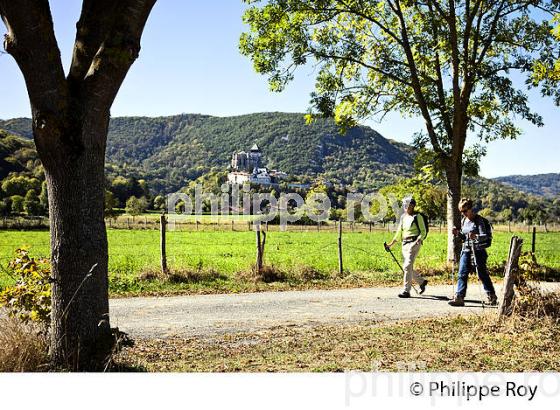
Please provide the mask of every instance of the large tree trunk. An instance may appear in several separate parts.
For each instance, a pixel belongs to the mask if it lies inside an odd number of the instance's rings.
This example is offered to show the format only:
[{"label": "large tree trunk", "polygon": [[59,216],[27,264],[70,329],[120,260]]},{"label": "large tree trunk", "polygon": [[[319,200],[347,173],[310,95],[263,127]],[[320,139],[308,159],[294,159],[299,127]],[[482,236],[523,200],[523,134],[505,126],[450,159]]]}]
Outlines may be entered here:
[{"label": "large tree trunk", "polygon": [[[61,140],[82,141],[83,147],[77,151],[71,146],[57,147],[57,153],[46,147],[42,150],[49,195],[49,207],[51,234],[51,262],[53,279],[52,296],[51,354],[56,365],[76,370],[95,370],[101,365],[111,346],[108,298],[108,255],[106,230],[104,220],[104,167],[105,145],[109,113],[95,118],[87,118],[77,127],[66,128]],[[71,135],[77,128],[80,135]]]},{"label": "large tree trunk", "polygon": [[138,56],[141,36],[147,19],[156,0],[83,0],[70,70],[66,78],[61,60],[48,0],[0,0],[0,15],[7,29],[4,39],[4,49],[14,57],[25,79],[32,110],[34,139],[47,178],[51,234],[51,260],[53,277],[51,354],[54,364],[72,369],[89,370],[100,369],[112,344],[109,321],[107,264],[108,260],[107,241],[103,215],[104,209],[104,158],[110,107],[130,67]]},{"label": "large tree trunk", "polygon": [[453,227],[460,227],[461,217],[458,207],[461,195],[462,165],[460,161],[456,161],[450,160],[446,165],[447,195],[447,226],[448,236],[447,257],[448,261],[454,260],[458,261],[459,248],[455,243],[452,231]]}]

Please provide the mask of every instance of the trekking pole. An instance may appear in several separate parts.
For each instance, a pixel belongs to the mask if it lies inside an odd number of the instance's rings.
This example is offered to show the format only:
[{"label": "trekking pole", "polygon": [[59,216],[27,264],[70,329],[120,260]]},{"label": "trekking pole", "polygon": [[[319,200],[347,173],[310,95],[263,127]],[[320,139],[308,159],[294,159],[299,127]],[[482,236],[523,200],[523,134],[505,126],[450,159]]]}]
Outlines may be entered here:
[{"label": "trekking pole", "polygon": [[455,249],[452,261],[452,269],[450,274],[451,276],[452,288],[451,295],[449,298],[451,301],[454,297],[455,293],[455,284],[454,280],[455,274],[454,276],[456,266],[456,262]]},{"label": "trekking pole", "polygon": [[481,285],[482,287],[482,281],[479,274],[478,264],[476,260],[474,241],[473,240],[469,238],[469,242],[471,251],[471,261],[475,269],[475,271],[477,275],[479,286],[479,295],[483,309],[485,308],[485,304],[483,300]]},{"label": "trekking pole", "polygon": [[[384,247],[386,251],[390,253],[393,259],[403,273],[404,275],[404,270],[400,263],[399,262],[386,242],[384,242]],[[411,284],[411,285],[414,290],[416,294],[419,294],[414,284]]]},{"label": "trekking pole", "polygon": [[453,300],[455,293],[455,270],[457,265],[456,256],[456,247],[458,236],[455,235],[453,238],[453,257],[451,261],[452,261],[452,269],[450,275],[451,275],[452,289],[450,300]]}]

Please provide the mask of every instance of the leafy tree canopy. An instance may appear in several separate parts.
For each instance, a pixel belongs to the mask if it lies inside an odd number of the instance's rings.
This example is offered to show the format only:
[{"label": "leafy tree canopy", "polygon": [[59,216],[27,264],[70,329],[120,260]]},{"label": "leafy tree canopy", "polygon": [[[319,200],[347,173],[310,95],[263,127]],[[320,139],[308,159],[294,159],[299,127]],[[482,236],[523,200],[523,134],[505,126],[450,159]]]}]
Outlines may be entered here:
[{"label": "leafy tree canopy", "polygon": [[[513,123],[514,115],[538,125],[543,124],[540,115],[529,110],[526,93],[517,89],[507,75],[512,69],[529,73],[538,57],[548,55],[556,46],[549,17],[560,8],[556,1],[433,1],[393,0],[375,1],[353,0],[274,0],[270,1],[246,0],[252,6],[245,12],[244,19],[251,29],[241,36],[240,50],[253,60],[256,71],[268,75],[272,91],[281,91],[292,78],[297,67],[313,62],[319,65],[315,92],[312,97],[313,107],[322,115],[333,116],[339,124],[355,124],[355,119],[395,110],[405,115],[423,116],[426,121],[428,135],[419,140],[429,139],[437,153],[450,153],[454,144],[451,138],[460,110],[466,110],[468,129],[486,141],[498,138],[516,138],[521,131]],[[533,16],[538,13],[545,16],[539,20]]]}]

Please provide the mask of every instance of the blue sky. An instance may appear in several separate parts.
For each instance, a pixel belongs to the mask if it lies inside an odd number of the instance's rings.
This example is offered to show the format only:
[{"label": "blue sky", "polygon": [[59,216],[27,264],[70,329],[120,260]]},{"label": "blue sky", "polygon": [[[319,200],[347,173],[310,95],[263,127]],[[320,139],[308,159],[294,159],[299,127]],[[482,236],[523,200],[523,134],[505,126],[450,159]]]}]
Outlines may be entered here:
[{"label": "blue sky", "polygon": [[[225,116],[267,111],[306,112],[314,81],[313,68],[305,67],[283,93],[269,93],[266,78],[254,73],[251,62],[238,53],[238,38],[244,27],[240,19],[244,6],[240,0],[185,1],[173,0],[158,0],[150,18],[143,37],[140,59],[133,66],[115,101],[112,110],[112,116],[135,115],[159,116],[183,113],[198,113]],[[496,141],[488,144],[488,154],[481,162],[481,175],[488,177],[516,174],[534,174],[560,171],[558,155],[560,151],[560,108],[553,105],[551,101],[540,97],[537,92],[530,92],[530,105],[544,117],[545,127],[539,128],[522,121],[518,124],[525,132],[517,141]],[[7,55],[0,55],[0,119],[31,115],[23,79],[13,59]],[[81,0],[50,0],[56,32],[66,69],[69,64],[75,31],[75,24],[79,16]],[[389,114],[382,122],[370,121],[365,122],[386,137],[404,142],[411,142],[413,133],[424,128],[421,119],[404,119],[398,114]]]}]

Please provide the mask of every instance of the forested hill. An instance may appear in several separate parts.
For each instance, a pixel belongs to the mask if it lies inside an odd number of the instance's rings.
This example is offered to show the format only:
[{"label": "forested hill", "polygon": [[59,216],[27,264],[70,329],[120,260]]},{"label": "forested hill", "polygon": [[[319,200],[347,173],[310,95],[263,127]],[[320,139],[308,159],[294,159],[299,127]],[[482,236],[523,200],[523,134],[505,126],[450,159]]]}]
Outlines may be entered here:
[{"label": "forested hill", "polygon": [[34,169],[37,168],[40,163],[36,154],[33,142],[28,139],[13,135],[11,135],[0,129],[0,182],[11,173],[21,173],[26,172],[32,174]]},{"label": "forested hill", "polygon": [[[320,120],[307,126],[302,114],[274,113],[261,113],[232,117],[216,117],[188,114],[158,118],[140,117],[118,117],[111,120],[109,131],[107,151],[107,161],[117,173],[137,174],[148,181],[152,189],[157,192],[169,192],[183,187],[189,180],[193,180],[214,168],[223,170],[228,166],[233,151],[248,150],[255,142],[261,147],[267,167],[284,171],[291,175],[312,177],[323,176],[329,181],[355,185],[364,188],[377,188],[394,181],[395,177],[408,174],[412,170],[413,152],[411,146],[386,139],[369,127],[356,127],[341,136],[336,125],[330,120]],[[29,119],[14,119],[0,122],[0,128],[27,138],[31,137],[31,123]]]},{"label": "forested hill", "polygon": [[542,196],[551,197],[560,196],[560,173],[547,173],[549,174],[529,175],[515,175],[495,178],[495,180],[511,186],[523,192]]}]

